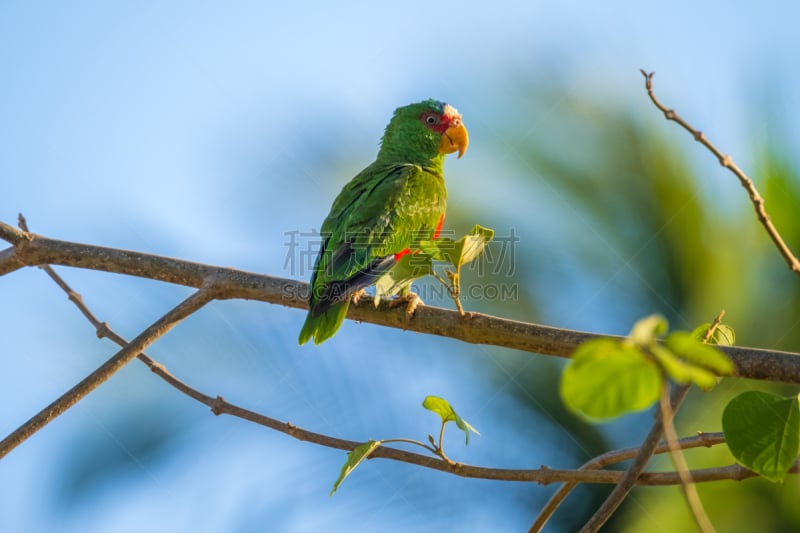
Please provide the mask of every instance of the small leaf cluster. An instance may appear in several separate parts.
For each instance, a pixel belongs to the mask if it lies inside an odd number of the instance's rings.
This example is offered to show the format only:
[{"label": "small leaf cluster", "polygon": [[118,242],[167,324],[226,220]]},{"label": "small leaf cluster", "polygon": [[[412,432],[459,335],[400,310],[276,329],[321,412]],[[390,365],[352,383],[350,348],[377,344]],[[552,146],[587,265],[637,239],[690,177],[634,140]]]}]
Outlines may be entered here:
[{"label": "small leaf cluster", "polygon": [[[407,254],[376,282],[375,299],[376,305],[382,300],[400,294],[405,294],[413,281],[426,275],[432,275],[447,288],[459,311],[463,316],[464,312],[460,300],[460,276],[462,266],[478,259],[483,253],[494,235],[494,231],[476,224],[468,234],[456,240],[445,236],[434,240],[420,241],[417,253]],[[445,278],[438,274],[434,268],[434,260],[445,263]]]},{"label": "small leaf cluster", "polygon": [[[652,315],[637,322],[626,339],[619,340],[602,338],[586,342],[577,349],[564,371],[561,383],[561,396],[568,408],[587,419],[604,420],[647,408],[656,402],[667,379],[679,384],[694,384],[704,390],[713,388],[720,376],[732,375],[734,368],[732,362],[711,344],[733,345],[736,339],[733,329],[723,324],[703,324],[691,332],[676,331],[661,339],[667,332],[667,321],[659,315]],[[746,391],[730,401],[723,412],[722,425],[727,445],[737,462],[773,482],[781,482],[800,454],[800,395],[787,397],[759,391]]]},{"label": "small leaf cluster", "polygon": [[[659,315],[652,315],[637,322],[626,339],[600,338],[583,343],[575,352],[563,373],[560,390],[562,399],[570,410],[588,419],[605,420],[647,408],[656,402],[666,381],[671,380],[680,384],[695,384],[706,391],[716,384],[718,376],[731,375],[734,369],[732,362],[720,351],[700,340],[709,325],[700,326],[693,332],[676,331],[661,339],[669,331],[666,319]],[[718,327],[712,342],[724,342],[733,338],[733,329]]]},{"label": "small leaf cluster", "polygon": [[440,457],[452,466],[457,464],[448,458],[443,449],[443,441],[444,431],[447,423],[452,422],[465,433],[467,446],[469,443],[470,433],[480,434],[475,428],[459,416],[447,400],[434,396],[427,396],[422,403],[423,407],[439,415],[442,422],[438,441],[438,445],[431,434],[428,438],[430,445],[410,439],[396,439],[370,440],[358,446],[348,453],[347,459],[341,470],[340,474],[333,486],[331,493],[333,495],[347,476],[377,449],[384,444],[396,442],[403,442],[420,446],[427,449]]},{"label": "small leaf cluster", "polygon": [[470,433],[480,434],[476,429],[458,415],[446,399],[434,396],[427,396],[422,403],[423,407],[439,415],[442,420],[442,432],[445,425],[449,422],[454,422],[458,428],[462,430],[465,434],[466,440],[465,444],[469,445]]}]

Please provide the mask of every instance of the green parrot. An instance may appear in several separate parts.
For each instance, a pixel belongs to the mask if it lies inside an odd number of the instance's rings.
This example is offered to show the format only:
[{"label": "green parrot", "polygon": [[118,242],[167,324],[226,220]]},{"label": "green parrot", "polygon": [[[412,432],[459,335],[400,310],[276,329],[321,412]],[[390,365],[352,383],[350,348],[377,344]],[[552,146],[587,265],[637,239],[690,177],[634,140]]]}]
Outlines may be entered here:
[{"label": "green parrot", "polygon": [[459,159],[467,149],[468,133],[457,110],[446,103],[431,99],[398,108],[385,130],[376,160],[352,179],[338,195],[321,227],[322,244],[310,279],[309,311],[299,336],[301,346],[313,337],[315,344],[320,344],[334,335],[344,320],[352,297],[375,282],[398,262],[404,254],[417,251],[419,242],[437,238],[444,219],[447,194],[443,174],[443,156],[457,151]]}]

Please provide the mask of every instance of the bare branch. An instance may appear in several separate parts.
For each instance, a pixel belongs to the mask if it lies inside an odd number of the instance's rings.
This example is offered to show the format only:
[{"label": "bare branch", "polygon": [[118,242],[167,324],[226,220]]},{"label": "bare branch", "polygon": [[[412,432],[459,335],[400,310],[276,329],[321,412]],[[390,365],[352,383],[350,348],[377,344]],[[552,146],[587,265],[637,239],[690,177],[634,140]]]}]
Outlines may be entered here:
[{"label": "bare branch", "polygon": [[[693,516],[700,530],[705,533],[715,531],[713,526],[704,508],[700,499],[686,461],[681,451],[673,421],[675,414],[670,405],[668,387],[665,381],[659,400],[659,408],[663,414],[662,418],[663,430],[674,465],[681,478],[683,491]],[[721,323],[725,313],[724,308],[714,319],[703,336],[702,342],[708,343]]]},{"label": "bare branch", "polygon": [[[562,485],[553,495],[542,510],[528,532],[537,533],[541,530],[558,507],[569,494],[578,484],[577,482],[570,482]],[[634,458],[639,452],[638,446],[625,449],[610,451],[592,459],[582,465],[578,470],[596,470],[612,464]],[[715,433],[700,433],[696,436],[683,438],[678,441],[680,449],[688,449],[700,447],[711,447],[725,442],[724,435],[720,432]],[[670,451],[667,442],[660,442],[656,448],[654,454],[660,454]]]},{"label": "bare branch", "polygon": [[[662,418],[663,414],[660,409],[656,415],[656,420],[629,468],[624,473],[619,482],[601,506],[583,527],[580,532],[595,532],[605,523],[621,504],[638,481],[645,467],[656,450],[662,435]],[[684,400],[689,388],[688,386],[680,386],[673,390],[671,402],[672,411],[675,412]]]},{"label": "bare branch", "polygon": [[757,217],[766,230],[791,270],[800,276],[800,261],[793,254],[775,227],[765,209],[764,200],[759,193],[751,179],[734,163],[730,156],[722,153],[702,132],[695,129],[674,110],[666,107],[655,96],[652,86],[652,79],[655,73],[640,70],[646,81],[646,88],[649,96],[655,106],[664,113],[665,118],[678,124],[691,134],[695,140],[705,146],[717,158],[721,165],[731,171],[738,179],[747,192],[754,206]]},{"label": "bare branch", "polygon": [[714,334],[720,325],[726,313],[726,312],[723,308],[714,319],[706,331],[701,340],[702,343],[708,343],[712,338]]},{"label": "bare branch", "polygon": [[[673,422],[675,413],[671,408],[669,394],[669,383],[665,380],[659,400],[659,406],[661,414],[662,427],[673,463],[679,475],[684,494],[692,514],[700,530],[704,533],[710,533],[716,531],[704,509],[687,464],[679,446],[677,434]],[[714,329],[708,328],[712,335]]]},{"label": "bare branch", "polygon": [[[199,288],[209,279],[213,279],[220,299],[240,298],[262,301],[306,310],[308,289],[307,283],[298,281],[137,252],[62,241],[22,232],[0,222],[0,237],[8,236],[23,244],[0,253],[0,275],[28,266],[51,264],[125,274]],[[568,357],[580,343],[602,336],[597,334],[516,321],[468,311],[463,318],[455,311],[429,306],[419,307],[409,321],[404,309],[392,307],[388,302],[376,308],[369,302],[349,306],[348,319],[405,330],[448,337],[469,343],[499,346],[539,354]],[[742,347],[720,346],[737,367],[737,376],[754,379],[792,383],[800,383],[800,357],[793,353]],[[14,261],[1,261],[5,256],[14,256]]]},{"label": "bare branch", "polygon": [[83,398],[113,375],[145,348],[167,332],[185,318],[215,298],[216,292],[211,288],[205,288],[197,291],[146,329],[130,343],[76,385],[30,419],[0,442],[0,459]]},{"label": "bare branch", "polygon": [[[533,482],[545,485],[558,482],[575,483],[618,484],[623,478],[623,472],[610,470],[587,470],[553,469],[543,466],[538,469],[514,469],[481,467],[455,462],[451,464],[438,457],[429,456],[385,446],[379,446],[369,458],[384,458],[424,467],[468,478],[520,482]],[[349,451],[364,443],[336,438],[302,429],[289,422],[282,422],[229,403],[219,396],[215,399],[205,396],[211,402],[199,400],[211,407],[214,413],[235,416],[281,432],[300,440],[342,450]],[[695,482],[708,482],[726,479],[739,481],[759,475],[737,464],[720,467],[694,470],[690,472]],[[679,485],[682,481],[678,472],[642,473],[635,484],[645,486]],[[680,446],[694,447],[708,445],[701,443],[704,437],[692,437],[678,441]],[[604,455],[631,457],[631,449],[623,452],[611,452]],[[658,453],[666,452],[669,448],[665,445],[657,447]],[[790,471],[797,474],[800,467],[796,462]]]}]

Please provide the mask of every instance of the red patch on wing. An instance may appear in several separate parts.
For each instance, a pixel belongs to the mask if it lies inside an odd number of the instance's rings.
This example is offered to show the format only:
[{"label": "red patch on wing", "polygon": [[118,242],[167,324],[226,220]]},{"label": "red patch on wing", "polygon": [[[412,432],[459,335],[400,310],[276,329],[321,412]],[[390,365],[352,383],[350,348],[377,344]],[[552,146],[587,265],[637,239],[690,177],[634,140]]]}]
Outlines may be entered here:
[{"label": "red patch on wing", "polygon": [[[444,218],[444,214],[442,214],[433,235],[433,241],[439,238],[443,226]],[[404,256],[412,252],[407,248],[395,254],[394,255],[395,261],[399,261]],[[413,253],[420,253],[417,251]]]},{"label": "red patch on wing", "polygon": [[394,255],[395,261],[400,261],[401,258],[407,254],[410,253],[410,249],[407,248],[399,252]]},{"label": "red patch on wing", "polygon": [[437,226],[433,235],[433,240],[435,240],[439,238],[443,226],[444,218],[445,214],[442,214],[439,221]]}]

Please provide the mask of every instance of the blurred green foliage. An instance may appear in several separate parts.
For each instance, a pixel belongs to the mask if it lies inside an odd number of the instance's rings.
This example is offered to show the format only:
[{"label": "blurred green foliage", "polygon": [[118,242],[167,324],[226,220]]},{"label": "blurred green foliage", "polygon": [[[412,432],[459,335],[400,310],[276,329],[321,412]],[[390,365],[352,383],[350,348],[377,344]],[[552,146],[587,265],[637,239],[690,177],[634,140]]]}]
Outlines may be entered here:
[{"label": "blurred green foliage", "polygon": [[[551,80],[546,87],[529,83],[525,90],[531,99],[512,136],[520,141],[515,147],[497,146],[497,153],[506,152],[521,179],[502,185],[513,189],[513,195],[531,199],[529,213],[513,213],[517,231],[524,235],[514,276],[499,274],[487,282],[519,282],[525,288],[517,301],[478,302],[480,310],[506,316],[615,334],[624,333],[636,318],[655,312],[663,313],[676,328],[687,329],[711,320],[721,309],[727,310],[726,321],[736,329],[738,344],[797,351],[800,346],[800,279],[790,271],[755,217],[752,204],[734,176],[716,164],[716,159],[675,124],[664,120],[642,91],[642,101],[619,105],[592,100]],[[558,467],[577,467],[594,453],[639,442],[653,420],[648,416],[632,417],[627,426],[589,426],[564,410],[557,400],[561,362],[522,354],[511,363],[495,364],[495,380],[509,387],[522,405],[542,413],[556,435],[566,431],[573,462]],[[701,496],[718,530],[788,531],[800,528],[797,479],[791,476],[785,486],[758,480],[706,484],[700,488]],[[784,150],[754,146],[752,154],[731,154],[735,161],[757,156],[756,168],[746,169],[766,201],[767,210],[790,247],[800,250],[800,176]],[[607,528],[615,531],[690,530],[692,520],[679,488],[637,489]],[[711,393],[693,392],[677,418],[681,437],[699,431],[720,431],[722,410],[731,397],[751,387],[782,391],[788,386],[749,383],[730,377]],[[553,528],[570,531],[583,523],[610,489],[593,486],[573,495],[554,516]],[[691,468],[732,463],[733,459],[723,447],[688,454]],[[501,230],[495,220],[504,206],[490,205],[480,214],[449,211],[449,221],[471,218]],[[658,458],[655,463],[671,470],[671,465]],[[714,141],[713,124],[705,133]]]}]

